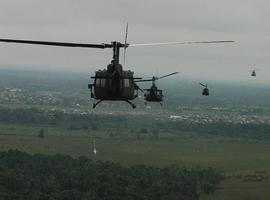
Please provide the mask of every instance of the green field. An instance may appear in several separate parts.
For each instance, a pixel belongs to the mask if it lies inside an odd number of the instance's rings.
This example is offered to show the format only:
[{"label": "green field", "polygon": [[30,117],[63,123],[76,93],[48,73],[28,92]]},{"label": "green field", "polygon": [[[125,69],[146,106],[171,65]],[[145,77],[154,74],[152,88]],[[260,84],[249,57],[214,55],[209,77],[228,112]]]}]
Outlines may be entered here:
[{"label": "green field", "polygon": [[[57,154],[57,153],[66,154],[76,157],[81,156],[86,156],[92,159],[98,160],[118,162],[128,166],[131,165],[142,164],[160,166],[166,166],[172,164],[189,167],[193,166],[214,167],[224,171],[225,175],[232,178],[225,180],[214,195],[201,198],[204,199],[228,199],[239,200],[254,199],[267,200],[270,195],[270,181],[266,178],[262,180],[252,180],[246,181],[239,179],[238,175],[253,175],[257,171],[263,171],[265,177],[270,173],[270,143],[253,140],[249,140],[233,139],[216,136],[200,137],[193,134],[184,134],[177,137],[169,137],[169,134],[163,133],[166,137],[158,139],[144,138],[138,139],[130,137],[116,138],[111,138],[101,130],[94,131],[84,130],[73,131],[63,127],[46,126],[12,125],[6,124],[0,126],[0,150],[16,149],[30,153]],[[41,128],[45,130],[45,138],[38,138],[38,132]],[[93,141],[95,137],[96,145],[98,151],[97,155],[93,155]],[[125,136],[125,129],[120,132]],[[127,131],[126,135],[130,135]]]}]

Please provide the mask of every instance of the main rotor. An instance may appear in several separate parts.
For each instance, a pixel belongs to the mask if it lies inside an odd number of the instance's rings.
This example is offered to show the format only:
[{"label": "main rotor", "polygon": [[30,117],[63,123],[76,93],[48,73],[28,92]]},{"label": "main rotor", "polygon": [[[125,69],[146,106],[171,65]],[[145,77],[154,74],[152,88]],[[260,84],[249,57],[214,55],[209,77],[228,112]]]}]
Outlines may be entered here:
[{"label": "main rotor", "polygon": [[[96,48],[101,49],[112,48],[113,50],[113,54],[112,63],[116,65],[119,64],[120,48],[124,48],[124,65],[125,63],[125,59],[126,49],[131,46],[133,47],[148,46],[156,46],[184,44],[202,44],[223,43],[230,43],[235,41],[227,40],[206,41],[200,41],[180,42],[174,42],[158,43],[154,43],[134,44],[128,44],[127,41],[127,32],[126,30],[126,35],[125,42],[124,44],[120,42],[116,41],[113,41],[110,43],[93,44],[87,43],[75,43],[44,41],[27,40],[7,39],[0,39],[0,42],[15,43],[27,44],[38,45],[57,46],[64,47],[70,47],[91,48]],[[127,28],[128,30],[128,25]]]},{"label": "main rotor", "polygon": [[0,39],[0,42],[15,43],[27,44],[40,45],[54,46],[67,47],[71,47],[90,48],[97,48],[101,49],[112,48],[113,50],[113,58],[112,62],[115,64],[119,64],[120,48],[125,48],[129,47],[129,44],[124,44],[120,42],[116,41],[112,41],[111,43],[93,44],[79,43],[71,43],[59,42],[41,41],[23,40],[5,39]]}]

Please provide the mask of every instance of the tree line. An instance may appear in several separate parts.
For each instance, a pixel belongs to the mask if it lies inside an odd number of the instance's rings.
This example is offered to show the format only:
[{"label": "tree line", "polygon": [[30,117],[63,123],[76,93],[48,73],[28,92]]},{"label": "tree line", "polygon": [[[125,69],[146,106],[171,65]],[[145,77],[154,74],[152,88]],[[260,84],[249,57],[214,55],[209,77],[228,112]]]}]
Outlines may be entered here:
[{"label": "tree line", "polygon": [[95,127],[101,123],[105,123],[109,125],[114,124],[121,122],[125,122],[125,118],[121,116],[99,115],[96,114],[66,113],[63,111],[54,110],[56,111],[49,111],[43,110],[36,108],[19,108],[13,109],[4,107],[0,107],[0,122],[13,123],[18,123],[41,124],[50,124],[54,125],[58,124],[73,124],[77,126],[83,127],[87,127],[91,126]]},{"label": "tree line", "polygon": [[209,194],[213,192],[223,177],[220,172],[212,168],[203,169],[198,167],[190,169],[184,168],[180,168],[174,165],[163,168],[152,167],[142,165],[129,167],[125,167],[119,164],[109,162],[93,161],[85,157],[80,157],[76,159],[69,156],[60,155],[32,155],[15,150],[10,150],[6,152],[0,152],[0,199],[21,200],[25,199],[30,200],[46,200],[50,199],[63,200],[110,200],[180,200],[197,200],[200,194],[204,193]]},{"label": "tree line", "polygon": [[47,124],[58,125],[65,125],[71,130],[78,130],[83,129],[85,130],[89,128],[96,130],[100,127],[103,128],[112,128],[122,129],[131,128],[130,132],[138,135],[143,134],[145,135],[152,134],[158,139],[158,133],[163,131],[166,132],[170,131],[176,134],[183,132],[192,132],[202,134],[219,135],[228,137],[264,140],[270,140],[270,125],[266,124],[240,124],[221,122],[209,123],[203,124],[172,121],[168,120],[155,122],[154,119],[142,119],[134,117],[119,116],[113,115],[101,115],[89,113],[85,114],[75,113],[66,113],[62,111],[47,111],[35,108],[21,108],[13,109],[2,107],[0,107],[0,122],[11,123]]},{"label": "tree line", "polygon": [[201,134],[219,135],[222,136],[236,138],[252,139],[263,140],[270,140],[270,125],[266,124],[238,124],[222,122],[210,123],[204,124],[192,123],[173,122],[169,123],[159,123],[159,126],[165,128],[169,130],[177,130],[181,132],[193,132]]}]

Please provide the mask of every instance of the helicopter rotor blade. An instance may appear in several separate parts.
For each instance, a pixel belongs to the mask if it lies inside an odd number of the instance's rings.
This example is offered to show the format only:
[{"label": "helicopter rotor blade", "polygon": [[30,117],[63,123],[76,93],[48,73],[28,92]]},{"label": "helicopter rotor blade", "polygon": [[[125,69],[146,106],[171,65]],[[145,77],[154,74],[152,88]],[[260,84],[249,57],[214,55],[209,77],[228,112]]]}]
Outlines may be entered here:
[{"label": "helicopter rotor blade", "polygon": [[173,42],[157,43],[152,43],[136,44],[130,44],[128,45],[132,47],[141,46],[153,46],[168,45],[184,44],[205,44],[220,43],[231,43],[235,41],[226,40],[222,40],[220,41],[198,41],[182,42]]},{"label": "helicopter rotor blade", "polygon": [[180,72],[175,72],[173,73],[159,77],[156,77],[156,80],[164,78],[170,76],[174,75],[179,73]]},{"label": "helicopter rotor blade", "polygon": [[160,77],[157,77],[153,76],[152,79],[146,79],[135,81],[138,82],[144,82],[155,81],[166,77],[174,75],[180,73],[178,72],[173,72],[175,73],[171,73]]},{"label": "helicopter rotor blade", "polygon": [[202,85],[200,86],[207,87],[207,85],[200,83],[198,84]]},{"label": "helicopter rotor blade", "polygon": [[[27,44],[38,45],[56,46],[67,47],[72,47],[91,48],[98,48],[103,49],[108,48],[112,48],[113,46],[112,44],[108,44],[104,43],[100,44],[78,43],[60,42],[45,41],[27,40],[8,39],[0,38],[0,42],[15,43]],[[125,49],[130,46],[154,46],[165,45],[184,44],[190,44],[217,43],[224,43],[235,42],[233,41],[203,41],[195,42],[197,41],[192,41],[190,42],[175,42],[159,43],[155,43],[135,44],[130,44],[126,43],[122,46],[120,46],[125,48]]]},{"label": "helicopter rotor blade", "polygon": [[149,82],[154,80],[152,79],[145,79],[136,81],[134,82]]},{"label": "helicopter rotor blade", "polygon": [[[94,79],[113,79],[113,77],[111,76],[92,76],[89,78]],[[142,78],[135,77],[131,77],[121,76],[120,79],[124,79],[137,80],[141,80]]]},{"label": "helicopter rotor blade", "polygon": [[135,89],[136,89],[140,90],[144,95],[144,90],[140,88],[136,83],[135,85]]},{"label": "helicopter rotor blade", "polygon": [[138,88],[144,95],[144,90],[142,89],[138,86]]},{"label": "helicopter rotor blade", "polygon": [[27,40],[23,40],[5,39],[0,39],[0,42],[15,43],[27,44],[38,45],[56,46],[67,47],[73,47],[90,48],[98,48],[103,49],[108,48],[112,48],[112,44],[107,44],[103,43],[101,44],[97,44],[79,43],[75,43],[59,42],[43,41]]},{"label": "helicopter rotor blade", "polygon": [[127,42],[128,32],[128,24],[127,22],[126,29],[125,37],[124,50],[124,66],[125,68],[126,58],[126,50],[128,46]]}]

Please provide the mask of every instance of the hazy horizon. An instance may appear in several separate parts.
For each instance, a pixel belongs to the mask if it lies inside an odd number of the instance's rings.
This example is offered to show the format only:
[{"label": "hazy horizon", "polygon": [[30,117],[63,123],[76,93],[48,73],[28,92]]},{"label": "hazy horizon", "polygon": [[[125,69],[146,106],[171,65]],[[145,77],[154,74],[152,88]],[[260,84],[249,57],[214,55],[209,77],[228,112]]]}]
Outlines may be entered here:
[{"label": "hazy horizon", "polygon": [[[256,77],[252,77],[250,72],[244,73],[237,79],[230,79],[226,77],[216,77],[204,75],[197,74],[193,75],[191,74],[187,74],[180,70],[176,70],[180,73],[166,80],[168,83],[170,79],[177,80],[189,80],[199,82],[209,82],[226,83],[239,85],[262,86],[269,86],[270,82],[268,79],[264,79],[263,74],[261,74],[259,70]],[[0,65],[0,71],[8,71],[22,73],[20,72],[43,73],[54,74],[73,75],[87,78],[94,75],[96,69],[90,67],[88,68],[78,70],[75,66],[70,68],[66,68],[54,66],[36,65],[37,66],[17,65]],[[152,72],[146,72],[135,70],[133,68],[135,78],[136,77],[150,78],[153,76],[161,76],[175,71],[169,71],[162,73],[157,72],[157,70]],[[104,70],[107,66],[103,66],[99,68]],[[131,70],[127,66],[124,70]]]}]

